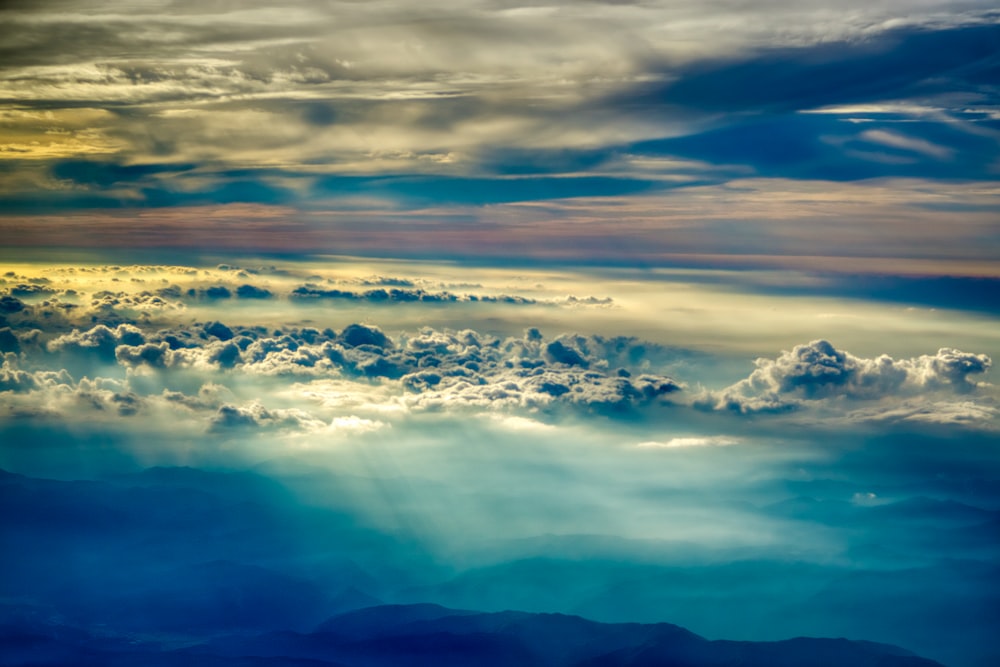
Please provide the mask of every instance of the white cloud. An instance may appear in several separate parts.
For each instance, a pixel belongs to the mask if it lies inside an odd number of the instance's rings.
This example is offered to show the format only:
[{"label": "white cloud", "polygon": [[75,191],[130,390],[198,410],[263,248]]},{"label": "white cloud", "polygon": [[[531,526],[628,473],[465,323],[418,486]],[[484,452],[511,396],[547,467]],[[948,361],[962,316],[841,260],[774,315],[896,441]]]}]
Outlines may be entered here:
[{"label": "white cloud", "polygon": [[329,423],[329,430],[336,433],[351,434],[369,433],[390,427],[387,423],[381,421],[368,419],[354,415],[348,415],[350,416],[336,417]]},{"label": "white cloud", "polygon": [[[528,434],[592,419],[633,426],[649,423],[695,434],[713,431],[705,420],[726,418],[712,413],[786,413],[770,423],[863,422],[890,429],[900,425],[937,424],[982,429],[997,421],[996,391],[981,379],[992,363],[988,355],[942,347],[937,353],[902,357],[853,355],[820,339],[758,362],[750,376],[725,388],[693,395],[686,387],[733,377],[732,364],[743,363],[745,341],[732,331],[733,312],[745,330],[750,316],[775,302],[738,296],[747,316],[729,307],[737,301],[721,300],[715,310],[697,310],[707,293],[685,284],[684,300],[664,310],[662,282],[583,282],[577,275],[532,273],[512,279],[509,273],[484,271],[467,284],[447,286],[438,268],[426,267],[405,277],[364,266],[318,273],[306,266],[254,268],[224,265],[211,269],[180,267],[88,267],[47,270],[45,287],[84,305],[105,292],[108,304],[56,316],[50,306],[7,299],[0,339],[6,351],[0,371],[0,400],[6,414],[16,414],[137,429],[137,414],[152,425],[174,423],[185,432],[243,433],[254,438],[377,433],[425,413],[449,419],[487,418],[499,431]],[[368,301],[348,309],[286,299],[304,281],[331,288],[346,285],[433,291],[475,289],[482,293],[541,295],[540,301],[566,291],[566,285],[607,288],[621,308],[585,319],[575,310],[417,301],[388,311]],[[737,440],[728,436],[679,435],[661,439],[650,433],[628,436],[644,449],[724,446]],[[837,321],[817,316],[830,306],[812,310],[812,325],[824,329],[856,327],[868,317],[845,305]],[[131,305],[161,291],[185,308],[168,308],[152,319],[141,318]],[[676,348],[630,335],[561,333],[579,326],[581,330],[636,331],[667,341],[677,337],[696,349]],[[232,297],[240,285],[265,286],[275,297],[249,300]],[[20,268],[3,277],[2,285],[41,284],[39,276]],[[229,289],[230,299],[204,299],[209,287]],[[698,339],[711,349],[727,349],[728,358],[697,351]],[[791,323],[809,320],[798,310],[785,316]],[[429,319],[436,325],[408,327],[399,323]],[[908,328],[925,315],[906,312]],[[728,330],[700,333],[722,323]],[[964,338],[978,346],[987,336]]]},{"label": "white cloud", "polygon": [[678,448],[731,446],[740,444],[743,440],[727,436],[688,436],[686,437],[677,437],[662,441],[644,441],[635,446],[639,449],[665,449]]},{"label": "white cloud", "polygon": [[941,160],[950,159],[954,153],[953,149],[935,144],[929,141],[905,135],[900,133],[883,130],[870,130],[864,132],[860,135],[862,139],[881,145],[916,153]]},{"label": "white cloud", "polygon": [[[989,370],[993,362],[988,355],[964,352],[951,348],[941,348],[936,354],[896,360],[887,355],[871,358],[860,357],[836,348],[826,340],[817,340],[784,352],[775,359],[760,358],[754,361],[756,368],[749,377],[721,390],[706,392],[695,400],[699,407],[717,410],[726,410],[742,414],[786,412],[806,407],[828,407],[836,401],[869,402],[890,401],[887,405],[861,409],[852,415],[884,418],[898,414],[898,401],[913,397],[940,397],[974,395],[979,389],[990,386],[973,379]],[[986,416],[992,409],[979,407],[966,399],[960,411],[951,403],[933,405],[951,405],[946,411],[950,416],[926,406],[904,418],[911,419],[970,421],[973,415]]]}]

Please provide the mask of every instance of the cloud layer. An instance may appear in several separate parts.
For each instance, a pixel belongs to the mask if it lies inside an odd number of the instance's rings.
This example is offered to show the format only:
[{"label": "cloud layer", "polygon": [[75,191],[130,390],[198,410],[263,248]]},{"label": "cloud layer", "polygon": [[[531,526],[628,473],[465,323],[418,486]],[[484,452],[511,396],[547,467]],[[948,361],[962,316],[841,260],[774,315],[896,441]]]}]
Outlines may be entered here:
[{"label": "cloud layer", "polygon": [[[823,339],[796,346],[774,358],[758,358],[749,376],[720,389],[712,356],[694,349],[671,348],[636,335],[571,333],[578,314],[616,318],[617,300],[610,297],[551,297],[553,291],[535,283],[529,297],[477,283],[444,283],[427,278],[380,275],[330,277],[301,266],[244,268],[228,264],[209,269],[151,266],[51,270],[45,278],[15,271],[4,277],[0,350],[4,354],[0,386],[6,415],[31,418],[57,414],[65,421],[117,422],[128,432],[130,417],[143,414],[151,428],[173,420],[193,433],[233,434],[240,432],[282,436],[376,431],[409,416],[435,414],[451,420],[485,414],[539,424],[595,418],[692,428],[713,414],[723,430],[734,428],[731,418],[759,416],[755,426],[779,431],[785,421],[818,420],[834,428],[863,424],[889,428],[898,423],[940,423],[988,430],[996,424],[996,389],[984,379],[992,364],[989,355],[950,348],[911,357],[857,356]],[[442,322],[511,317],[522,323],[554,318],[565,333],[543,333],[541,327],[527,326],[514,333],[492,333],[481,327],[424,326],[383,328],[374,321],[395,321],[404,308],[413,322],[432,317]],[[730,436],[682,436],[664,439],[670,449],[688,442],[737,442]],[[339,311],[337,327],[318,325],[315,316]]]},{"label": "cloud layer", "polygon": [[[517,241],[493,251],[514,258],[536,245],[539,202],[559,210],[540,227],[553,244],[540,254],[585,258],[612,248],[626,235],[608,224],[583,227],[606,205],[647,222],[630,251],[732,253],[725,230],[687,219],[684,234],[673,231],[670,215],[645,204],[684,189],[695,201],[746,195],[771,203],[756,232],[770,242],[767,222],[776,211],[800,211],[801,201],[785,182],[816,183],[821,191],[874,179],[906,179],[918,200],[930,194],[935,213],[982,225],[978,214],[996,207],[997,100],[995,86],[997,15],[987,2],[854,3],[833,13],[822,3],[567,3],[527,8],[499,1],[414,9],[404,3],[302,2],[279,8],[261,2],[233,8],[176,3],[91,7],[75,2],[5,7],[0,72],[0,192],[14,245],[44,245],[54,235],[72,244],[160,247],[416,252],[411,238],[392,249],[383,228],[401,217],[420,228],[421,252],[439,256],[490,252],[480,235]],[[890,240],[916,215],[935,223],[916,199],[890,207],[868,188],[855,188],[828,216],[852,220],[861,201],[867,230],[882,230]],[[996,256],[977,229],[913,239],[908,256]],[[837,235],[826,226],[814,226],[794,254],[832,254]],[[166,227],[151,219],[159,208],[183,212]],[[954,195],[955,184],[976,184],[975,201]],[[867,239],[850,243],[842,255],[865,255]],[[32,224],[38,215],[52,215],[55,233]],[[722,205],[717,214],[730,225],[738,220]],[[597,200],[580,209],[565,203],[584,198]]]}]

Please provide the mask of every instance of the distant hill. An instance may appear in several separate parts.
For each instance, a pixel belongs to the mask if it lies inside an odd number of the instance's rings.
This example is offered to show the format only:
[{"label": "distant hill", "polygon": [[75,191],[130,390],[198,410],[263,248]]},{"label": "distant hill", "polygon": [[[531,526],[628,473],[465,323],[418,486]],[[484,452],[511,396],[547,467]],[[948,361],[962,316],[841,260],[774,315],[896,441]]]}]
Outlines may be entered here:
[{"label": "distant hill", "polygon": [[217,667],[454,667],[722,667],[942,667],[937,663],[890,645],[842,639],[800,638],[777,642],[710,641],[673,624],[599,623],[576,616],[509,611],[490,613],[451,609],[431,604],[375,606],[334,616],[307,634],[286,631],[251,634],[242,632],[192,646],[163,639],[138,640],[133,635],[115,636],[106,631],[94,633],[29,617],[6,614],[0,626],[0,665],[7,667],[46,667],[54,665],[127,665]]},{"label": "distant hill", "polygon": [[313,633],[274,633],[252,637],[236,636],[213,641],[189,650],[196,655],[216,655],[228,658],[250,655],[332,661],[356,667],[458,667],[462,665],[537,667],[778,667],[934,667],[937,663],[889,645],[839,639],[800,638],[778,642],[711,641],[672,624],[599,623],[576,616],[509,611],[489,613],[450,609],[433,604],[411,605],[386,605],[348,612],[321,623]]}]

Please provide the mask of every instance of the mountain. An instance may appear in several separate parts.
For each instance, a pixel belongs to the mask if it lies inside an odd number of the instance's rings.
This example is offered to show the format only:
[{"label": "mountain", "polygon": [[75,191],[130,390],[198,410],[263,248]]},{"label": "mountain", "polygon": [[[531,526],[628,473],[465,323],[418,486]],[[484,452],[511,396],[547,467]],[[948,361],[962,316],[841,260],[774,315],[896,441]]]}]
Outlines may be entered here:
[{"label": "mountain", "polygon": [[732,665],[744,667],[840,667],[845,664],[866,667],[932,667],[939,664],[893,646],[840,639],[800,638],[786,641],[759,643],[708,640],[672,624],[600,623],[570,615],[509,611],[489,613],[450,609],[432,604],[412,605],[386,605],[350,612],[326,620],[312,634],[278,633],[250,638],[232,636],[191,649],[193,653],[233,657],[249,655],[328,660],[358,667],[422,667],[429,664],[444,667],[470,665],[537,667],[722,667]]},{"label": "mountain", "polygon": [[576,616],[509,611],[490,613],[451,609],[431,604],[377,606],[345,613],[326,620],[310,633],[284,631],[259,634],[242,633],[211,639],[193,647],[169,638],[142,639],[132,635],[112,636],[108,631],[90,632],[23,615],[18,621],[8,608],[0,625],[0,666],[15,667],[62,665],[127,665],[217,667],[459,667],[470,665],[489,667],[818,667],[942,667],[937,663],[914,655],[897,647],[860,640],[800,638],[776,642],[711,641],[672,624],[599,623]]},{"label": "mountain", "polygon": [[[0,472],[0,546],[0,585],[0,665],[105,664],[311,664],[374,667],[393,665],[557,665],[731,664],[781,664],[782,655],[803,665],[798,644],[713,642],[658,621],[668,618],[709,637],[759,641],[806,635],[860,637],[897,644],[961,667],[992,666],[992,636],[997,620],[996,592],[1000,574],[989,559],[994,514],[971,506],[919,498],[887,509],[894,517],[876,522],[879,527],[907,516],[940,518],[954,540],[973,545],[982,559],[942,560],[881,569],[766,559],[731,562],[694,557],[685,545],[581,535],[528,537],[503,553],[557,551],[564,557],[536,556],[463,570],[438,562],[422,545],[377,528],[344,511],[306,503],[283,482],[253,473],[157,467],[140,473],[98,480],[50,480]],[[803,639],[818,654],[840,655],[845,664],[914,664],[911,656],[856,643],[820,644]],[[658,562],[674,548],[682,554],[672,563]],[[849,511],[877,517],[871,508],[847,507]]]}]

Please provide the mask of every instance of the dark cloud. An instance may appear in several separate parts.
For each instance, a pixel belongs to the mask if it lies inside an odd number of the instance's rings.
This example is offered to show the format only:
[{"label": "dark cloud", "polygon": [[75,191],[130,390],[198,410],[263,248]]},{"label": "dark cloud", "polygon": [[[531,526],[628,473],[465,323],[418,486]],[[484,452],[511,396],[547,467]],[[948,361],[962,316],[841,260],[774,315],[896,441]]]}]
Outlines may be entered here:
[{"label": "dark cloud", "polygon": [[336,122],[338,115],[335,107],[331,103],[317,102],[303,103],[300,107],[299,111],[303,119],[311,125],[322,127],[330,125]]},{"label": "dark cloud", "polygon": [[215,321],[204,325],[203,329],[206,334],[223,341],[228,341],[234,337],[234,331],[221,322]]},{"label": "dark cloud", "polygon": [[13,332],[10,327],[0,328],[0,354],[10,352],[17,353],[21,351],[21,347],[19,339]]},{"label": "dark cloud", "polygon": [[810,113],[742,115],[704,132],[636,144],[630,149],[641,156],[678,156],[716,164],[747,165],[759,176],[849,181],[883,177],[991,179],[991,165],[996,143],[963,129],[959,123],[935,122],[909,122],[902,124],[882,120],[877,113],[867,122],[858,125],[849,114]]},{"label": "dark cloud", "polygon": [[9,294],[14,297],[34,297],[45,296],[58,293],[58,290],[53,289],[44,285],[36,284],[27,284],[21,283],[8,288]]},{"label": "dark cloud", "polygon": [[2,296],[0,299],[0,312],[9,313],[15,313],[23,311],[25,307],[25,303],[15,297],[7,296]]},{"label": "dark cloud", "polygon": [[588,364],[579,351],[567,345],[561,341],[557,340],[549,343],[545,346],[545,356],[551,361],[571,366],[580,366],[586,368]]},{"label": "dark cloud", "polygon": [[177,165],[173,164],[159,164],[125,165],[109,162],[86,160],[66,160],[52,165],[52,175],[58,179],[71,181],[84,186],[97,186],[103,188],[119,185],[132,185],[143,182],[151,182],[150,177],[165,174],[183,173],[194,169],[196,165],[192,164]]},{"label": "dark cloud", "polygon": [[236,293],[237,297],[243,299],[267,299],[273,297],[273,295],[269,290],[249,284],[242,284],[237,288]]},{"label": "dark cloud", "polygon": [[226,299],[231,298],[232,294],[228,287],[222,286],[211,286],[206,288],[201,292],[206,298],[213,299]]},{"label": "dark cloud", "polygon": [[135,393],[130,392],[126,393],[114,393],[111,397],[111,403],[115,405],[119,415],[127,417],[137,414],[141,409],[143,402],[141,398]]},{"label": "dark cloud", "polygon": [[1000,65],[996,50],[1000,27],[991,22],[987,24],[940,29],[910,27],[869,34],[865,40],[837,41],[799,47],[764,49],[754,54],[716,62],[697,62],[678,73],[674,66],[669,72],[677,78],[663,85],[652,87],[629,101],[673,105],[718,112],[757,112],[780,113],[810,109],[826,105],[880,101],[977,91],[995,79]]},{"label": "dark cloud", "polygon": [[279,429],[300,430],[304,428],[316,428],[324,425],[300,410],[268,410],[258,403],[252,403],[246,406],[222,405],[211,419],[210,430],[219,432],[235,430]]},{"label": "dark cloud", "polygon": [[[697,62],[681,69],[671,64],[665,84],[638,87],[608,103],[615,105],[641,105],[715,116],[707,127],[678,136],[633,144],[628,150],[642,155],[681,156],[718,165],[747,165],[763,176],[847,181],[883,177],[993,179],[992,157],[996,150],[996,132],[988,118],[967,114],[963,104],[953,111],[967,120],[947,117],[948,98],[977,99],[995,97],[987,83],[1000,73],[996,49],[1000,28],[993,23],[945,28],[909,27],[869,34],[863,39],[764,50],[726,60]],[[908,101],[938,110],[904,114],[878,113],[801,114],[821,107]]]},{"label": "dark cloud", "polygon": [[391,340],[377,327],[369,326],[358,324],[352,324],[347,327],[339,334],[338,339],[345,344],[352,347],[365,346],[371,346],[377,348],[383,348],[392,347]]},{"label": "dark cloud", "polygon": [[155,368],[164,368],[170,363],[172,356],[169,344],[165,342],[159,343],[148,343],[136,346],[124,345],[116,346],[115,351],[116,360],[123,366],[134,366],[145,365]]},{"label": "dark cloud", "polygon": [[[308,283],[293,289],[289,297],[300,300],[325,299],[355,301],[362,301],[370,303],[444,303],[467,302],[518,304],[532,304],[539,302],[534,299],[518,295],[456,294],[449,292],[429,292],[418,288],[392,287],[361,291],[335,288],[328,289],[312,283]],[[379,284],[405,284],[411,281],[382,278]],[[395,281],[390,283],[384,282],[387,280]]]},{"label": "dark cloud", "polygon": [[237,364],[241,359],[240,348],[231,341],[217,348],[210,356],[209,360],[216,363],[223,368],[231,368]]}]

